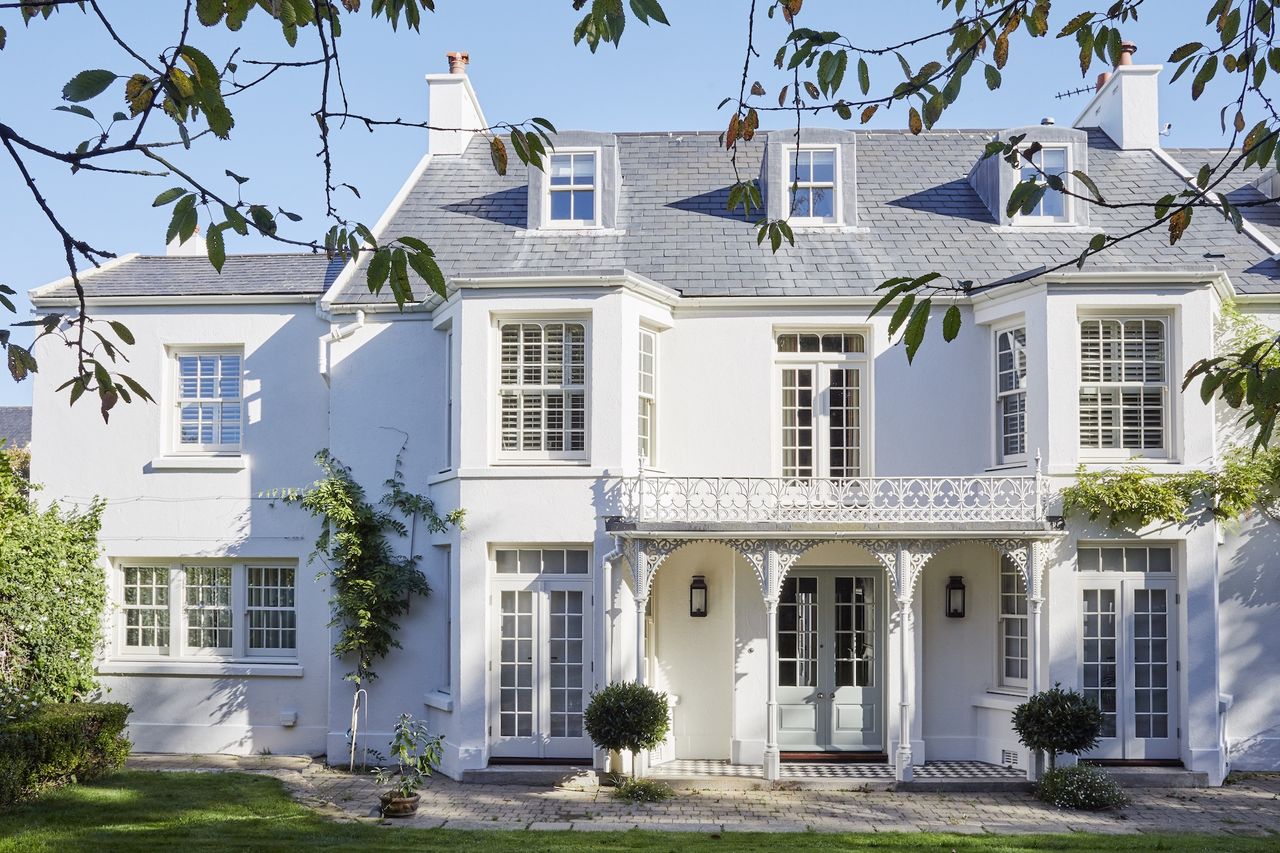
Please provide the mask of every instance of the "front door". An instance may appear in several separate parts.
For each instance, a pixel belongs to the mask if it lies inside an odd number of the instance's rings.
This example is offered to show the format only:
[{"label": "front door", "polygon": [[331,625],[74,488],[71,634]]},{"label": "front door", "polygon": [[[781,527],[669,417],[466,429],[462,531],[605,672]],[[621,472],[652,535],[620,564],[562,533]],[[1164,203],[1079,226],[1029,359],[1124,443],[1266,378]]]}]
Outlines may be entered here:
[{"label": "front door", "polygon": [[[1133,575],[1092,576],[1081,580],[1082,622],[1079,677],[1084,694],[1094,700],[1103,711],[1104,722],[1100,745],[1086,757],[1108,759],[1141,760],[1176,759],[1179,755],[1179,735],[1176,644],[1177,598],[1173,573],[1129,568]],[[1141,559],[1156,563],[1162,556],[1142,554]],[[1133,562],[1139,554],[1130,553],[1126,562]],[[1126,548],[1131,553],[1149,549]]]},{"label": "front door", "polygon": [[837,569],[792,573],[784,582],[778,606],[778,740],[782,751],[883,751],[883,655],[880,647],[882,610],[879,573]]},{"label": "front door", "polygon": [[491,754],[497,757],[580,759],[590,758],[592,747],[583,725],[583,713],[591,682],[590,642],[591,588],[586,581],[541,579],[499,580],[494,591],[495,640],[490,665],[493,687],[489,728]]}]

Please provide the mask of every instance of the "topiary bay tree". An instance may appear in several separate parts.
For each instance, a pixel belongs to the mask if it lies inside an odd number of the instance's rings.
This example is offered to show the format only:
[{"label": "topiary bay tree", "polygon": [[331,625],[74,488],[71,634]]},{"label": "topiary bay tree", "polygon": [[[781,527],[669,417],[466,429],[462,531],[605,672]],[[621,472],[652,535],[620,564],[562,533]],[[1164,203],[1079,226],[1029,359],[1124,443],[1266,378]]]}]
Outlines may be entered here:
[{"label": "topiary bay tree", "polygon": [[1059,683],[1051,689],[1032,695],[1014,710],[1012,725],[1022,744],[1032,750],[1048,752],[1050,770],[1056,769],[1056,755],[1063,753],[1078,755],[1095,747],[1098,743],[1103,723],[1102,711],[1093,701],[1076,691],[1062,688]]},{"label": "topiary bay tree", "polygon": [[654,748],[664,741],[669,730],[668,696],[638,682],[615,682],[594,693],[584,715],[584,724],[589,736],[598,747],[612,751],[630,751],[633,757],[633,778],[640,751]]}]

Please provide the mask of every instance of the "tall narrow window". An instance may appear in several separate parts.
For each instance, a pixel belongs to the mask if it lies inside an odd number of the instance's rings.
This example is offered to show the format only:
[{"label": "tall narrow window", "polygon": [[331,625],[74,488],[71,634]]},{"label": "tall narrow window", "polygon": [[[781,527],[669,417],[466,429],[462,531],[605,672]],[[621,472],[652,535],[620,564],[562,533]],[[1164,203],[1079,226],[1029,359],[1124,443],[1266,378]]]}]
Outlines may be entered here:
[{"label": "tall narrow window", "polygon": [[1000,559],[999,631],[1000,642],[999,659],[1000,684],[1005,687],[1026,688],[1028,681],[1028,670],[1029,652],[1027,605],[1025,581],[1021,572],[1013,562],[1006,557]]},{"label": "tall narrow window", "polygon": [[590,226],[596,223],[596,154],[592,152],[551,154],[549,176],[549,219],[552,224]]},{"label": "tall narrow window", "polygon": [[835,190],[836,154],[835,149],[793,150],[789,152],[790,168],[789,178],[791,197],[791,217],[803,221],[831,223],[836,221],[837,216]]},{"label": "tall narrow window", "polygon": [[1165,321],[1154,318],[1083,320],[1080,325],[1081,355],[1081,383],[1079,395],[1080,447],[1100,455],[1123,456],[1139,455],[1166,456],[1169,450],[1166,423],[1168,399],[1168,381]]},{"label": "tall narrow window", "polygon": [[211,352],[204,353],[184,352],[175,356],[177,373],[176,390],[177,424],[176,449],[180,451],[211,452],[239,451],[242,439],[242,359],[239,353]]},{"label": "tall narrow window", "polygon": [[997,388],[996,415],[1000,462],[1011,462],[1026,459],[1026,380],[1027,368],[1025,350],[1026,339],[1024,327],[998,332],[996,344],[996,384]]},{"label": "tall narrow window", "polygon": [[185,571],[185,599],[184,616],[187,632],[186,646],[191,649],[228,650],[232,649],[232,568],[228,566],[186,566]]},{"label": "tall narrow window", "polygon": [[[1056,147],[1045,147],[1037,151],[1033,156],[1032,161],[1023,166],[1021,172],[1021,181],[1034,180],[1039,184],[1046,184],[1045,175],[1052,175],[1062,179],[1068,171],[1068,156],[1066,148]],[[1029,224],[1066,222],[1068,218],[1068,198],[1057,190],[1047,189],[1033,209],[1027,213],[1020,215],[1019,221]]]},{"label": "tall narrow window", "polygon": [[500,432],[502,453],[547,458],[584,458],[586,449],[586,327],[581,322],[503,322],[500,327]]},{"label": "tall narrow window", "polygon": [[838,332],[779,333],[776,340],[781,384],[781,447],[782,477],[802,479],[814,477],[845,479],[864,475],[866,377],[865,340],[861,334]]},{"label": "tall narrow window", "polygon": [[248,566],[247,571],[247,591],[248,647],[250,651],[296,649],[295,568],[278,566]]},{"label": "tall narrow window", "polygon": [[638,417],[638,454],[642,464],[649,464],[653,462],[655,448],[654,437],[656,422],[656,333],[647,329],[641,329],[639,333]]},{"label": "tall narrow window", "polygon": [[124,620],[123,646],[130,651],[166,653],[170,643],[169,569],[162,567],[124,567],[122,611]]}]

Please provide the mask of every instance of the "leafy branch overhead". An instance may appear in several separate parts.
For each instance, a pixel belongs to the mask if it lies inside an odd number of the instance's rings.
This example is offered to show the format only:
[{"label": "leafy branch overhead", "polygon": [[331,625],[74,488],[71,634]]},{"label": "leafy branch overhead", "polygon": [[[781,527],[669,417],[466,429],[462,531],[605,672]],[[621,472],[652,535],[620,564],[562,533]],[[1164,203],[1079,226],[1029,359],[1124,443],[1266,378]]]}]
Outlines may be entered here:
[{"label": "leafy branch overhead", "polygon": [[[434,0],[182,0],[182,25],[155,46],[134,44],[106,11],[107,0],[0,3],[29,28],[55,26],[58,15],[80,13],[100,24],[100,37],[117,59],[70,74],[57,107],[85,131],[65,146],[47,146],[0,120],[0,142],[35,206],[58,236],[78,302],[75,310],[36,320],[37,338],[58,337],[76,352],[75,374],[63,386],[71,400],[96,392],[104,418],[120,400],[149,397],[118,371],[129,343],[113,325],[92,324],[79,273],[116,256],[69,230],[59,209],[38,187],[27,161],[167,181],[155,204],[171,208],[166,239],[184,241],[203,229],[210,261],[219,271],[234,240],[252,236],[362,264],[369,289],[389,291],[401,308],[416,300],[414,278],[442,297],[448,282],[427,234],[383,235],[343,214],[343,200],[360,189],[340,177],[330,136],[353,127],[431,129],[426,122],[362,114],[343,81],[342,27],[360,12],[391,27],[418,31]],[[1067,257],[1047,257],[1019,280],[1083,265],[1123,243],[1154,231],[1174,245],[1214,215],[1240,231],[1248,229],[1248,209],[1276,199],[1233,200],[1226,194],[1243,172],[1280,166],[1280,118],[1272,92],[1280,64],[1274,0],[1206,0],[1158,5],[1139,0],[1105,0],[1095,9],[1053,0],[936,0],[933,24],[923,17],[914,34],[890,43],[867,42],[865,4],[820,6],[799,0],[749,0],[744,7],[746,36],[740,70],[735,64],[722,140],[736,175],[726,205],[754,224],[756,241],[774,252],[806,250],[789,209],[769,216],[759,183],[739,169],[739,156],[775,115],[794,129],[797,146],[803,122],[864,124],[890,116],[915,135],[937,127],[962,97],[1001,91],[1012,59],[1052,39],[1074,44],[1082,77],[1134,50],[1121,33],[1142,15],[1167,17],[1188,39],[1171,53],[1172,78],[1193,102],[1217,97],[1225,152],[1159,198],[1133,198],[1111,190],[1082,169],[1045,169],[1038,144],[1019,134],[989,142],[982,154],[1019,175],[1004,211],[1009,218],[1034,212],[1053,193],[1080,207],[1135,213],[1129,225],[1082,236]],[[182,167],[188,150],[235,135],[238,99],[297,75],[315,75],[305,109],[316,129],[318,167],[325,203],[323,224],[303,223],[288,203],[253,194],[247,170],[230,163],[224,174],[206,175]],[[937,307],[943,340],[960,334],[966,294],[997,282],[972,281],[963,269],[933,270],[901,269],[879,285],[875,314],[886,313],[910,360],[918,355]],[[1240,411],[1262,444],[1270,441],[1280,404],[1280,387],[1267,345],[1220,355],[1192,368],[1204,394]],[[576,13],[570,39],[596,53],[601,45],[619,46],[630,19],[657,29],[671,25],[661,0],[561,0]],[[554,146],[555,126],[545,118],[535,117],[479,128],[433,128],[478,133],[486,139],[493,170],[504,175],[513,161],[541,170]],[[222,56],[211,44],[249,44],[241,32],[260,24],[276,29],[282,46],[307,52],[289,60],[247,58],[239,46]],[[0,340],[12,375],[19,380],[40,369],[32,347],[16,342],[7,328]],[[0,51],[21,31],[0,25]],[[12,309],[11,290],[3,289],[0,305]]]}]

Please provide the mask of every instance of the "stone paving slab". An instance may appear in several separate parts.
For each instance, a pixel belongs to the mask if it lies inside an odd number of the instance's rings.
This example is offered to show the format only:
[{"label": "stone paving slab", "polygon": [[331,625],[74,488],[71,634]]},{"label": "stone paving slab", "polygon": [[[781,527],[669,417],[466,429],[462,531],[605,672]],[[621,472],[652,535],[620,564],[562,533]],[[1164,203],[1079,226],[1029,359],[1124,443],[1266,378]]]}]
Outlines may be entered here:
[{"label": "stone paving slab", "polygon": [[383,822],[377,817],[377,788],[368,774],[350,774],[295,756],[182,756],[134,755],[128,762],[133,769],[260,773],[279,779],[296,800],[335,819],[368,821],[400,826],[501,830],[529,829],[618,830],[640,829],[716,833],[726,831],[910,832],[915,831],[1010,834],[1079,832],[1120,833],[1226,833],[1248,835],[1280,835],[1280,774],[1239,774],[1221,788],[1163,790],[1148,788],[1130,789],[1131,806],[1119,812],[1091,813],[1065,812],[1043,805],[1024,792],[972,793],[688,790],[663,803],[634,804],[614,799],[608,787],[593,791],[459,783],[438,775],[423,788],[419,812],[413,818]]}]

